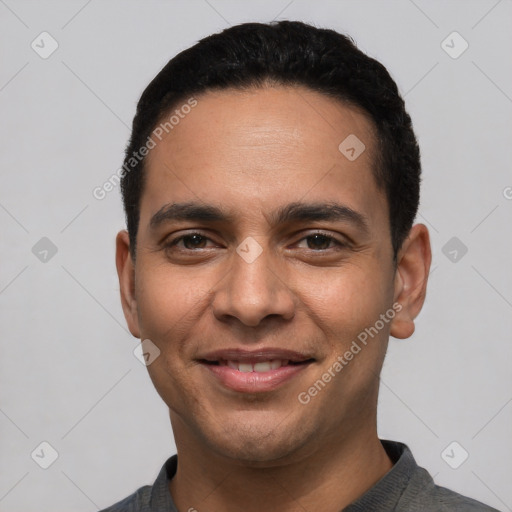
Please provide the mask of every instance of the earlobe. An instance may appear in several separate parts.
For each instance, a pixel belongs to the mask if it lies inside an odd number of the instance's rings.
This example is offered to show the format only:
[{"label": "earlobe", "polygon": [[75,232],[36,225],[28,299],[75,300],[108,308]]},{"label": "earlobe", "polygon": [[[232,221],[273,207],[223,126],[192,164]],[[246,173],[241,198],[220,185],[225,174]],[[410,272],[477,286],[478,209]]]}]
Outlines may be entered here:
[{"label": "earlobe", "polygon": [[128,233],[125,229],[117,233],[116,242],[116,265],[120,288],[120,294],[121,302],[125,318],[127,322],[130,331],[135,338],[140,338],[140,332],[138,322],[138,313],[135,292],[135,267],[130,252],[130,242]]},{"label": "earlobe", "polygon": [[411,230],[397,256],[397,266],[395,278],[395,301],[401,305],[401,309],[392,321],[390,333],[393,337],[403,339],[410,337],[415,329],[414,321],[421,310],[425,300],[427,284],[431,261],[431,250],[428,230],[424,224],[416,224]]}]

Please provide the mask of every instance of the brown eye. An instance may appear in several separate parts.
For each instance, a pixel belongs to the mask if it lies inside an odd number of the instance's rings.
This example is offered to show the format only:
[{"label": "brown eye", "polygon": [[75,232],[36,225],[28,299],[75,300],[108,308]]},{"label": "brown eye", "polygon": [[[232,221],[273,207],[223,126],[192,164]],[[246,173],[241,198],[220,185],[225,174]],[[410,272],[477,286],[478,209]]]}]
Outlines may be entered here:
[{"label": "brown eye", "polygon": [[315,233],[302,238],[299,244],[306,242],[306,247],[302,246],[302,248],[306,248],[313,251],[325,251],[336,248],[341,248],[346,245],[334,238],[334,237],[324,233]]},{"label": "brown eye", "polygon": [[195,233],[195,234],[186,235],[182,237],[176,242],[183,241],[184,248],[191,249],[204,248],[205,244],[206,244],[207,238],[199,234]]},{"label": "brown eye", "polygon": [[316,234],[307,237],[308,243],[308,248],[315,250],[323,250],[328,249],[331,243],[334,239],[325,235],[320,234]]}]

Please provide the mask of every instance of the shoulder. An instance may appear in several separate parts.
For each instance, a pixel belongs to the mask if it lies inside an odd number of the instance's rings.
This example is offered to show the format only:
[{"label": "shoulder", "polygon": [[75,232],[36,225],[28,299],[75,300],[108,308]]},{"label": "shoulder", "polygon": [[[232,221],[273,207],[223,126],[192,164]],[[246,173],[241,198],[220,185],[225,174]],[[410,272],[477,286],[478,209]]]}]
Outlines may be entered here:
[{"label": "shoulder", "polygon": [[162,467],[153,485],[145,485],[126,498],[99,512],[150,512],[155,511],[164,512],[162,511],[177,512],[169,491],[168,482],[174,476],[177,466],[177,456],[175,455],[167,460]]},{"label": "shoulder", "polygon": [[99,512],[150,512],[149,504],[151,495],[152,486],[147,485],[140,488],[135,492],[129,496],[105,509],[103,509]]},{"label": "shoulder", "polygon": [[429,510],[441,512],[499,512],[497,510],[471,498],[467,497],[449,489],[435,484],[433,480],[425,469],[418,467],[412,476],[407,491],[400,502],[407,506],[404,508],[397,507],[397,510],[406,510],[409,512]]},{"label": "shoulder", "polygon": [[379,500],[384,495],[391,495],[388,500],[395,512],[500,512],[478,501],[436,484],[428,471],[417,464],[409,448],[405,444],[394,441],[381,440],[382,443],[394,465],[390,471],[377,485],[377,493]]}]

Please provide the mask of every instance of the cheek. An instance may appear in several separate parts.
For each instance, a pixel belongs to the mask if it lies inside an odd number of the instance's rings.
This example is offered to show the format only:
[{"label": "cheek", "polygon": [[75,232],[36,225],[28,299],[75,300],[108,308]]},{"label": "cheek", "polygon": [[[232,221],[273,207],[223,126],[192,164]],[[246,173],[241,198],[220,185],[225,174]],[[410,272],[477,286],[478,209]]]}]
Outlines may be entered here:
[{"label": "cheek", "polygon": [[209,286],[204,276],[198,277],[198,273],[186,272],[178,268],[172,268],[169,264],[153,263],[145,265],[146,271],[140,271],[137,292],[137,300],[141,337],[152,341],[160,351],[159,355],[147,368],[150,377],[158,393],[167,405],[173,409],[182,410],[191,409],[199,396],[195,381],[190,378],[190,369],[193,364],[186,355],[193,351],[190,333],[194,331],[208,296]]},{"label": "cheek", "polygon": [[333,341],[346,342],[348,337],[355,336],[363,329],[374,324],[381,314],[387,310],[392,291],[386,281],[386,277],[377,265],[368,265],[366,261],[364,265],[359,265],[352,263],[336,269],[330,268],[320,273],[318,268],[301,274],[300,283],[300,292],[301,301],[308,310],[307,314],[312,315]]},{"label": "cheek", "polygon": [[362,405],[374,399],[378,383],[378,377],[386,351],[391,316],[387,318],[389,322],[381,322],[380,317],[391,309],[392,291],[389,287],[387,274],[379,270],[378,265],[358,268],[355,264],[342,270],[326,272],[326,279],[317,280],[317,285],[314,289],[305,275],[302,301],[308,309],[305,314],[310,316],[325,335],[326,347],[325,356],[311,381],[311,386],[326,376],[329,380],[326,393],[322,392],[322,397],[315,402],[318,409],[324,406],[351,409],[364,409]]},{"label": "cheek", "polygon": [[211,286],[208,279],[203,273],[186,271],[182,269],[164,264],[156,265],[151,263],[146,266],[152,270],[140,272],[137,288],[137,302],[141,335],[151,339],[163,341],[171,338],[174,339],[187,332],[188,327],[196,320],[198,313],[207,299]]}]

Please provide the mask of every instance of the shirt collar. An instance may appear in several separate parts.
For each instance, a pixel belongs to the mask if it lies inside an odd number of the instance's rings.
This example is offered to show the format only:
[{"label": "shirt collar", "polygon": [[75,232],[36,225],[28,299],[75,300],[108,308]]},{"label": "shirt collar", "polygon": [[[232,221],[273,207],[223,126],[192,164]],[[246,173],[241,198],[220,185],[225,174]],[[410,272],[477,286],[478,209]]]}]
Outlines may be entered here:
[{"label": "shirt collar", "polygon": [[[394,465],[379,481],[357,500],[344,509],[343,512],[364,512],[370,510],[377,510],[381,512],[391,512],[395,509],[413,474],[418,467],[410,450],[405,444],[393,441],[381,440],[383,446]],[[162,468],[152,488],[150,502],[150,512],[178,512],[172,499],[169,488],[169,483],[176,473],[177,465],[177,454],[168,459]]]},{"label": "shirt collar", "polygon": [[381,440],[383,446],[394,465],[380,480],[358,499],[343,510],[342,512],[364,512],[370,510],[377,510],[380,512],[390,512],[394,511],[401,497],[406,490],[410,480],[415,471],[418,467],[414,458],[410,450],[405,444],[393,441]]},{"label": "shirt collar", "polygon": [[149,512],[178,512],[170,494],[169,483],[176,473],[177,465],[177,455],[173,455],[166,462],[158,475],[152,488],[149,506]]}]

